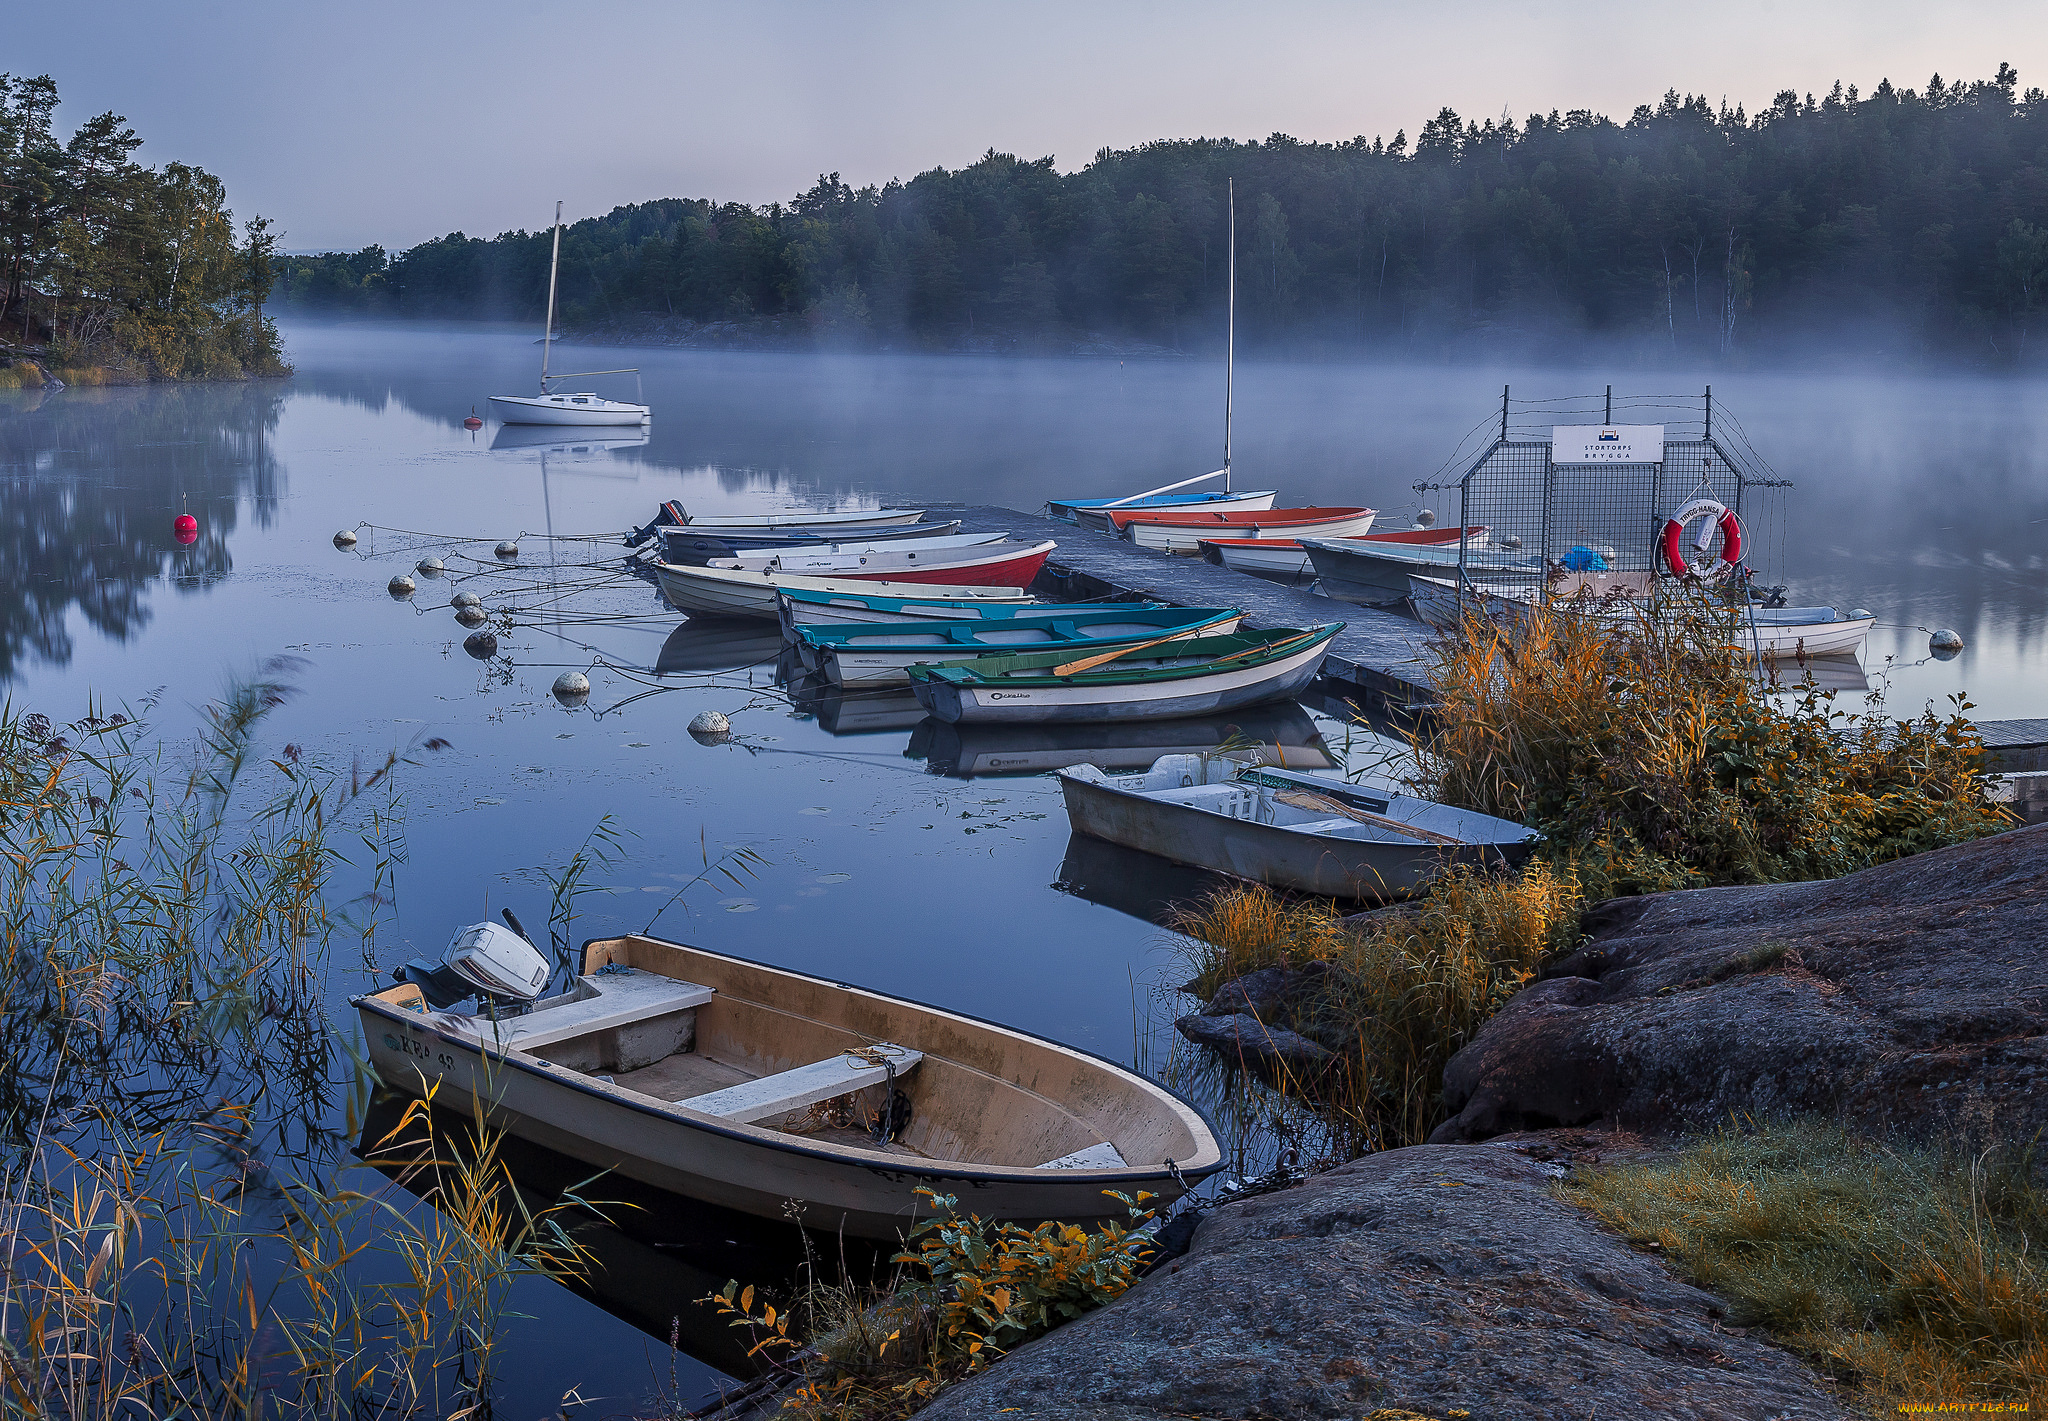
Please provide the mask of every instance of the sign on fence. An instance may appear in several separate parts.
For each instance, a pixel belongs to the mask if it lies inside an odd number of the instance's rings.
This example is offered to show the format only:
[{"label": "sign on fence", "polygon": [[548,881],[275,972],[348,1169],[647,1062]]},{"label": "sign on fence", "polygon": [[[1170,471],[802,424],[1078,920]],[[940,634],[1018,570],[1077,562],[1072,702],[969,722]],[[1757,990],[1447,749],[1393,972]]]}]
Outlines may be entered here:
[{"label": "sign on fence", "polygon": [[1551,461],[1557,465],[1576,465],[1610,463],[1650,464],[1664,462],[1664,425],[1650,426],[1553,426]]}]

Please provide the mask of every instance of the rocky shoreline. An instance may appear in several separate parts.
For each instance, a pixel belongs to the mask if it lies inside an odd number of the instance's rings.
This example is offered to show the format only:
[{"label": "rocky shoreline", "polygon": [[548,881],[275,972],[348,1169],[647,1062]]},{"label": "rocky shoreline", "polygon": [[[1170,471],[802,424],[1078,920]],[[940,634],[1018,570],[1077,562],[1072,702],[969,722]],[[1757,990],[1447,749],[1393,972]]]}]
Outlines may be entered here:
[{"label": "rocky shoreline", "polygon": [[[919,1415],[949,1421],[1019,1415],[1077,1421],[1150,1421],[1154,1418],[1507,1418],[1664,1417],[1794,1421],[1863,1415],[1803,1361],[1762,1335],[1729,1325],[1726,1303],[1680,1280],[1653,1251],[1639,1251],[1552,1190],[1569,1168],[1655,1155],[1661,1144],[1729,1121],[1824,1117],[1877,1137],[1970,1146],[2039,1138],[2048,1120],[2048,826],[2034,826],[1910,857],[1834,881],[1680,891],[1605,903],[1586,916],[1587,943],[1513,998],[1452,1061],[1444,1085],[1453,1116],[1430,1144],[1368,1155],[1280,1192],[1220,1207],[1203,1218],[1188,1249],[1110,1306],[1059,1329],[949,1390]],[[1321,1049],[1261,1020],[1314,974],[1269,968],[1226,985],[1181,1030],[1259,1067],[1300,1069]]]}]

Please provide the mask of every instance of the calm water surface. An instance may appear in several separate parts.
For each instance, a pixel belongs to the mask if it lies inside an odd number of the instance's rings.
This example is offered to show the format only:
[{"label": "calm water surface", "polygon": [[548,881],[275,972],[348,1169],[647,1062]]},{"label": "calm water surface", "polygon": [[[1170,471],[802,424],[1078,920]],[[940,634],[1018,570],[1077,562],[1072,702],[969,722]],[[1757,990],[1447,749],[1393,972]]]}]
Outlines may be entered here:
[{"label": "calm water surface", "polygon": [[[656,928],[705,945],[981,1014],[1127,1061],[1134,1051],[1134,1008],[1174,974],[1171,947],[1142,911],[1165,891],[1130,864],[1082,854],[1062,872],[1069,836],[1053,779],[935,774],[994,747],[928,726],[899,701],[789,701],[773,685],[773,636],[683,626],[646,584],[617,576],[617,542],[541,536],[615,534],[677,497],[700,517],[801,503],[965,501],[1034,509],[1049,495],[1125,494],[1214,465],[1220,440],[1220,372],[1201,364],[572,351],[591,365],[641,364],[657,420],[644,444],[508,437],[459,427],[488,394],[529,388],[538,352],[525,334],[305,327],[288,332],[297,378],[270,384],[0,395],[1,678],[15,706],[63,718],[157,694],[156,724],[178,735],[231,679],[285,654],[298,692],[265,732],[341,762],[440,736],[451,746],[404,773],[407,859],[379,965],[440,951],[453,927],[508,904],[530,921],[547,917],[544,877],[602,825],[622,836],[578,922],[578,937],[640,928],[711,855],[748,844],[766,860],[754,882],[692,891]],[[1887,675],[1894,712],[1967,691],[1986,718],[2048,715],[2042,632],[2048,580],[2048,391],[2038,381],[1720,374],[1715,395],[1781,475],[1795,479],[1781,527],[1762,528],[1763,572],[1793,585],[1793,601],[1869,607],[1881,618],[1863,661]],[[1618,376],[1582,372],[1251,365],[1240,368],[1235,450],[1243,484],[1281,489],[1283,503],[1370,503],[1404,525],[1416,494],[1512,383],[1519,399],[1578,395]],[[687,1306],[686,1283],[620,1258],[609,1310],[540,1281],[521,1283],[505,1361],[508,1416],[548,1413],[565,1388],[632,1399],[668,1375],[668,1349],[643,1333]],[[493,660],[472,660],[445,603],[458,584],[522,612]],[[432,551],[456,574],[395,603],[384,582]],[[547,692],[559,670],[597,665],[589,707],[564,711]],[[683,731],[707,707],[732,715],[738,743],[705,748]],[[1948,663],[1926,657],[1926,631],[1955,626],[1969,649]],[[349,962],[331,973],[335,1004],[372,980]],[[525,536],[519,571],[497,569],[489,543]],[[170,532],[178,511],[199,517],[200,542],[180,550]],[[1669,393],[1705,383],[1659,373],[1629,386]],[[1315,728],[1290,712],[1272,730],[1299,743]],[[331,547],[333,532],[373,524],[350,554]],[[685,1357],[680,1387],[696,1390],[715,1373]]]}]

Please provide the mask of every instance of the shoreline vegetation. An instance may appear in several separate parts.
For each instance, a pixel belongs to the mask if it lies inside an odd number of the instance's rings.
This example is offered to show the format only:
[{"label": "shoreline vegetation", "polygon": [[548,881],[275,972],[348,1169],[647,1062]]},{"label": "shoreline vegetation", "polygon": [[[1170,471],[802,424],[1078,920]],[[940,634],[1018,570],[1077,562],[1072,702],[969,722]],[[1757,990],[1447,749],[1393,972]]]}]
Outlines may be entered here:
[{"label": "shoreline vegetation", "polygon": [[[1226,180],[1236,183],[1240,344],[1250,349],[1553,357],[1598,340],[1640,363],[1741,363],[1770,354],[1833,353],[2016,366],[2041,359],[2038,324],[2048,285],[2048,96],[2003,64],[1991,79],[1782,93],[1756,114],[1674,90],[1619,120],[1577,109],[1473,121],[1446,108],[1409,134],[1318,144],[1277,133],[1263,140],[1173,139],[1099,153],[1074,172],[993,150],[970,166],[855,188],[831,172],[791,200],[761,206],[682,197],[640,202],[574,223],[564,231],[560,319],[573,332],[666,331],[657,342],[1052,353],[1107,341],[1196,354],[1219,346],[1228,253]],[[382,247],[277,259],[277,305],[291,312],[539,320],[547,289],[549,234],[517,230],[485,239],[457,231],[394,253]]]},{"label": "shoreline vegetation", "polygon": [[0,389],[289,376],[276,326],[264,310],[275,280],[276,236],[268,219],[251,216],[237,227],[221,180],[202,169],[176,161],[151,169],[131,159],[142,140],[119,114],[102,113],[61,138],[52,125],[59,94],[52,78],[0,75],[0,339]]}]

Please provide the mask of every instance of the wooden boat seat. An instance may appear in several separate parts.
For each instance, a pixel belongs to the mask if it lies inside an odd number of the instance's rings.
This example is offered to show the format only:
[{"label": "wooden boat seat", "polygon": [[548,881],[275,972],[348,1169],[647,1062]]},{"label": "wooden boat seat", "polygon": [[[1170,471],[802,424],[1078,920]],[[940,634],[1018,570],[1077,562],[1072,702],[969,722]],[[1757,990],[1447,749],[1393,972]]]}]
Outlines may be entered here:
[{"label": "wooden boat seat", "polygon": [[[715,997],[714,989],[643,971],[628,971],[579,978],[579,986],[593,995],[541,1008],[529,1014],[496,1022],[496,1040],[502,1049],[528,1051],[590,1034],[625,1027],[705,1004]],[[489,1041],[492,1024],[479,1020],[475,1025]]]},{"label": "wooden boat seat", "polygon": [[888,1081],[891,1075],[903,1076],[922,1060],[922,1053],[888,1043],[878,1043],[818,1062],[678,1101],[682,1107],[742,1124],[750,1124],[799,1111],[844,1094]]}]

